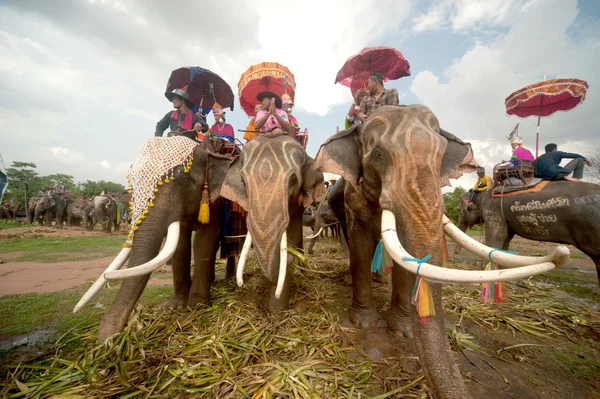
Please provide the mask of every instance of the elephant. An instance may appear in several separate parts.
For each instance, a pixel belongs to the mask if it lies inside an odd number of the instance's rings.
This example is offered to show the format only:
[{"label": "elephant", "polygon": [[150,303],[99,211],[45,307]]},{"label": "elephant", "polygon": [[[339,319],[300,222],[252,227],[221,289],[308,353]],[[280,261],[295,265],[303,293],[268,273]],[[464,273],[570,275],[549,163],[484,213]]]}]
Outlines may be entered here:
[{"label": "elephant", "polygon": [[[514,267],[503,276],[497,271],[470,271],[446,269],[426,263],[430,257],[433,264],[442,264],[442,234],[450,231],[456,241],[456,227],[449,224],[443,213],[441,187],[448,184],[450,178],[459,178],[463,173],[474,171],[477,166],[470,145],[440,128],[437,118],[426,106],[413,105],[409,106],[383,106],[374,111],[360,127],[355,126],[335,134],[322,144],[315,160],[315,169],[340,175],[345,179],[344,200],[353,290],[349,314],[351,322],[363,328],[375,327],[378,321],[371,284],[371,263],[378,241],[382,240],[385,250],[393,260],[391,305],[387,318],[388,328],[408,337],[414,336],[421,363],[435,398],[465,398],[469,396],[449,346],[443,318],[441,287],[437,282],[456,282],[495,281],[518,278],[546,271],[566,261],[569,251],[565,248],[557,248],[550,258],[536,259],[498,252],[493,253],[487,248],[468,237],[470,250],[477,250],[494,261]],[[435,313],[423,309],[420,315],[411,304],[411,292],[415,282],[415,274],[419,275],[419,285],[428,280]],[[537,261],[544,262],[525,266]]]},{"label": "elephant", "polygon": [[4,209],[9,219],[16,219],[18,209],[20,204],[18,200],[14,198],[13,199],[4,201],[3,206]]},{"label": "elephant", "polygon": [[315,253],[313,248],[321,233],[326,231],[328,227],[335,228],[332,236],[338,238],[342,247],[342,251],[345,255],[343,256],[347,258],[347,244],[344,235],[341,234],[340,223],[328,199],[326,199],[320,203],[316,210],[315,223],[313,230],[315,231],[313,235],[308,237],[310,241],[307,251],[310,255]]},{"label": "elephant", "polygon": [[[43,197],[41,196],[34,196],[29,199],[28,204],[28,215],[29,223],[33,223],[35,218],[35,211],[37,202]],[[39,224],[43,224],[43,218],[39,220],[38,219]]]},{"label": "elephant", "polygon": [[[214,279],[214,267],[220,229],[220,221],[224,200],[218,196],[231,160],[224,156],[205,152],[193,141],[184,137],[155,137],[145,143],[130,171],[145,170],[147,174],[155,168],[153,160],[160,155],[163,161],[160,165],[169,163],[173,165],[163,183],[161,178],[157,177],[160,184],[154,187],[155,193],[144,211],[135,213],[137,201],[146,204],[147,199],[136,195],[143,190],[145,184],[133,185],[133,227],[129,235],[130,240],[103,274],[80,300],[74,311],[78,311],[89,302],[108,280],[124,279],[117,296],[102,318],[97,335],[98,342],[102,342],[112,335],[122,330],[148,282],[151,271],[163,265],[168,260],[172,258],[174,286],[174,296],[164,304],[169,307],[192,306],[210,301],[210,286]],[[209,223],[203,224],[198,222],[199,212],[204,186],[208,192],[209,212]],[[190,275],[191,239],[193,230],[196,232],[193,243],[194,255],[194,270],[193,281]],[[151,152],[169,143],[168,149],[150,159],[141,156]],[[191,156],[189,163],[182,165],[179,157],[182,153]],[[128,258],[129,267],[118,271]],[[166,233],[167,237],[162,250],[161,245]],[[145,181],[152,183],[149,176]]]},{"label": "elephant", "polygon": [[301,251],[303,247],[302,222],[305,207],[317,200],[321,201],[325,194],[323,173],[313,170],[313,160],[295,139],[285,136],[271,138],[259,136],[253,139],[246,144],[240,156],[232,162],[221,190],[222,196],[238,203],[248,212],[247,221],[248,232],[237,268],[237,285],[243,284],[243,273],[245,261],[250,245],[254,245],[255,252],[262,272],[268,283],[268,294],[265,298],[264,306],[270,311],[275,312],[288,307],[291,282],[287,269],[295,257],[286,254],[288,243]]},{"label": "elephant", "polygon": [[79,199],[74,202],[69,204],[67,207],[67,217],[68,215],[67,224],[69,226],[79,226],[83,221],[83,229],[91,229],[92,223],[92,216],[94,208],[93,201],[83,199]]},{"label": "elephant", "polygon": [[[468,199],[460,198],[458,228],[463,231],[477,224],[485,223],[485,243],[489,246],[506,250],[515,234],[527,239],[573,245],[591,258],[596,267],[598,279],[600,283],[600,185],[584,182],[551,181],[539,192],[521,193],[517,192],[509,196],[493,198],[491,191],[479,195],[475,208],[468,208]],[[458,244],[455,253],[461,250]]]},{"label": "elephant", "polygon": [[111,197],[99,195],[93,198],[93,222],[90,228],[91,231],[97,222],[101,223],[103,231],[111,234],[113,225],[116,232],[117,231],[123,214],[124,206],[122,202]]},{"label": "elephant", "polygon": [[51,227],[53,218],[56,218],[56,228],[62,228],[63,226],[64,218],[66,214],[66,201],[63,196],[52,193],[41,197],[36,203],[34,217],[37,221],[43,218],[45,226]]}]

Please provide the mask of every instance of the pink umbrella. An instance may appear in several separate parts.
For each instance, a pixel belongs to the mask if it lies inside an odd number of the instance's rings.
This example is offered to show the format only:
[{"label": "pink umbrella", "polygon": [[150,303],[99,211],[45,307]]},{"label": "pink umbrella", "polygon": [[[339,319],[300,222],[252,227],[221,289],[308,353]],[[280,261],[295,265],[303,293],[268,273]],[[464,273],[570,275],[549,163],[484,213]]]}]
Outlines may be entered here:
[{"label": "pink umbrella", "polygon": [[377,71],[382,73],[385,81],[398,79],[406,76],[410,76],[410,64],[404,57],[400,51],[389,47],[379,46],[375,47],[365,48],[348,59],[337,73],[335,82],[351,88],[353,95],[359,88],[367,86],[368,78],[371,73]]}]

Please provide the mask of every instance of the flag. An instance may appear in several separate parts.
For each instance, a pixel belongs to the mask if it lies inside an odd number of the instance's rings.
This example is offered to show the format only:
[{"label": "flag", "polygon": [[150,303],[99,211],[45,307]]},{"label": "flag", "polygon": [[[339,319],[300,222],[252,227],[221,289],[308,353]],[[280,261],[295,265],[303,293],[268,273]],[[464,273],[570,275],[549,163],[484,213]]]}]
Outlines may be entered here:
[{"label": "flag", "polygon": [[519,126],[519,123],[517,123],[515,127],[507,138],[507,140],[511,140],[517,135]]}]

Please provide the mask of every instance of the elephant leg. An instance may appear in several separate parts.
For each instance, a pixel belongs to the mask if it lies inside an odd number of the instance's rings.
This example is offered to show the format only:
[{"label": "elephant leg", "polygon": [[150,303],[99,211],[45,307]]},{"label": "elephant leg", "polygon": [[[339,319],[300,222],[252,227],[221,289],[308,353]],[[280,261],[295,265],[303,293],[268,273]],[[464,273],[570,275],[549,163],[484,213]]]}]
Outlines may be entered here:
[{"label": "elephant leg", "polygon": [[349,239],[350,261],[350,267],[352,278],[353,291],[352,306],[349,311],[349,317],[351,322],[361,328],[365,328],[376,327],[378,320],[378,314],[374,306],[373,294],[371,284],[371,275],[370,266],[375,247],[374,240],[372,236],[364,226],[360,223],[354,222],[348,230]]},{"label": "elephant leg", "polygon": [[197,226],[194,241],[194,275],[189,296],[188,306],[193,307],[203,304],[206,305],[210,304],[210,287],[214,279],[214,273],[219,234],[220,232],[220,218],[215,217],[211,217],[209,224]]},{"label": "elephant leg", "polygon": [[236,265],[234,256],[231,256],[227,258],[226,271],[226,279],[231,279],[235,278]]},{"label": "elephant leg", "polygon": [[514,233],[509,234],[508,227],[505,221],[498,223],[494,223],[492,226],[486,223],[485,230],[485,244],[493,248],[502,249],[508,249],[508,245],[510,241],[513,237]]},{"label": "elephant leg", "polygon": [[191,257],[191,234],[192,230],[190,224],[186,223],[182,223],[180,229],[180,236],[177,247],[171,261],[172,265],[174,294],[170,299],[163,303],[162,307],[173,309],[185,308],[188,304],[188,299],[191,283],[190,269]]},{"label": "elephant leg", "polygon": [[392,274],[392,282],[393,286],[391,300],[391,307],[388,313],[387,324],[388,328],[393,331],[402,335],[407,338],[413,338],[412,312],[410,295],[416,278],[410,273],[398,265],[394,263]]}]

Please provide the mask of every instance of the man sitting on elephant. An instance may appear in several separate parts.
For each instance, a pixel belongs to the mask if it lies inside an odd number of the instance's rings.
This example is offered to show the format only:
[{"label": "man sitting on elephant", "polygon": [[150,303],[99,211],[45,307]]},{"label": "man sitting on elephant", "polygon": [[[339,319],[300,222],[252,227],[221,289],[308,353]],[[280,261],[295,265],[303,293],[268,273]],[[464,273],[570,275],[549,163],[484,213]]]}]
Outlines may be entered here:
[{"label": "man sitting on elephant", "polygon": [[477,170],[478,178],[473,188],[469,190],[470,194],[469,201],[469,205],[474,206],[476,202],[478,194],[482,192],[486,191],[491,188],[492,181],[490,176],[486,175],[484,167]]},{"label": "man sitting on elephant", "polygon": [[161,137],[167,128],[170,128],[170,132],[189,131],[199,129],[204,132],[208,131],[208,126],[202,117],[197,113],[193,113],[194,105],[187,92],[181,89],[176,89],[171,92],[165,93],[166,98],[173,103],[173,107],[177,110],[168,112],[156,125],[155,136]]},{"label": "man sitting on elephant", "polygon": [[361,121],[365,121],[370,114],[378,108],[385,105],[399,105],[399,99],[397,90],[395,89],[386,90],[383,85],[384,77],[382,73],[378,71],[374,71],[370,76],[368,80],[368,86],[369,94],[362,99],[357,117]]},{"label": "man sitting on elephant", "polygon": [[[537,158],[535,166],[535,177],[551,180],[564,180],[578,182],[583,176],[583,172],[584,164],[588,166],[593,166],[592,162],[588,160],[580,154],[570,153],[558,151],[556,143],[550,143],[545,146],[545,153]],[[561,167],[560,164],[563,158],[570,158],[574,159],[564,167]],[[568,176],[573,172],[573,177]]]}]

